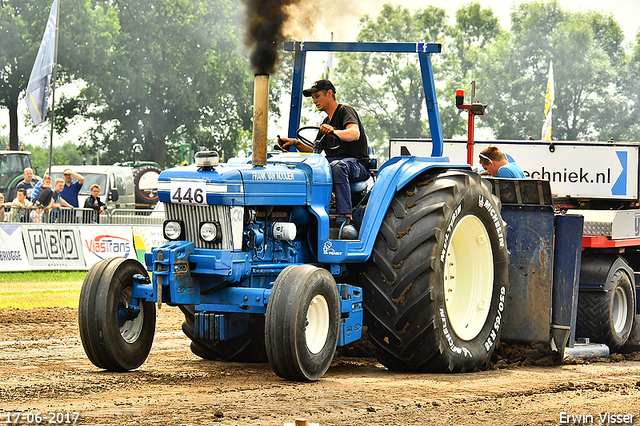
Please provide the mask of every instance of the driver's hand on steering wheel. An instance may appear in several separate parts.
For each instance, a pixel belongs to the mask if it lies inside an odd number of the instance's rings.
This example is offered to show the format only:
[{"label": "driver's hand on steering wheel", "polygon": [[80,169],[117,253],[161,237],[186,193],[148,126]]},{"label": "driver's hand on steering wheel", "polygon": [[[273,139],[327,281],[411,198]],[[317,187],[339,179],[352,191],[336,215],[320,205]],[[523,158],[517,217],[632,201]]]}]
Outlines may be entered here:
[{"label": "driver's hand on steering wheel", "polygon": [[320,126],[319,131],[324,134],[327,135],[329,135],[335,132],[335,128],[331,126],[328,124],[324,124]]},{"label": "driver's hand on steering wheel", "polygon": [[289,147],[294,146],[295,146],[297,142],[295,138],[289,138],[283,137],[285,138],[278,137],[277,142],[279,146],[286,150],[288,150]]}]

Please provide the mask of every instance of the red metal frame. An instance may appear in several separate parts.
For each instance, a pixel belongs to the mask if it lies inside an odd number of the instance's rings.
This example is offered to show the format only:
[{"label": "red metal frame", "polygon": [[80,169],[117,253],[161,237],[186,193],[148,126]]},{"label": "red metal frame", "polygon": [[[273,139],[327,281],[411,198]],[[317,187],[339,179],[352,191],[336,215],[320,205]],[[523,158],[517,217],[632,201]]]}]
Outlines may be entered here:
[{"label": "red metal frame", "polygon": [[583,248],[620,248],[636,246],[640,246],[640,239],[611,240],[609,237],[603,236],[583,236],[583,240],[582,245]]},{"label": "red metal frame", "polygon": [[475,116],[476,114],[471,111],[471,104],[467,104],[459,103],[457,102],[463,102],[464,96],[464,91],[459,88],[456,92],[456,108],[461,109],[467,110],[468,116],[468,129],[467,152],[467,164],[473,167],[474,147],[474,134]]}]

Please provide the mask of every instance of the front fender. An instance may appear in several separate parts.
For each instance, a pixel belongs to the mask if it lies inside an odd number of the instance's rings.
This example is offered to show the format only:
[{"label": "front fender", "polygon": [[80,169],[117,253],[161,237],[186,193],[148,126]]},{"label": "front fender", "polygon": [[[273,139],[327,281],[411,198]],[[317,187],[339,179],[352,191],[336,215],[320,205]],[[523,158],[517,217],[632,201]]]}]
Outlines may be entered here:
[{"label": "front fender", "polygon": [[[439,169],[461,169],[472,170],[468,164],[450,163],[448,157],[425,157],[401,156],[393,158],[384,164],[379,171],[365,211],[359,235],[361,240],[353,241],[332,241],[334,253],[327,253],[326,246],[323,242],[318,250],[319,261],[328,263],[345,262],[365,262],[370,256],[381,225],[393,198],[396,193],[417,176],[425,171]],[[334,252],[341,252],[342,256],[336,256]]]}]

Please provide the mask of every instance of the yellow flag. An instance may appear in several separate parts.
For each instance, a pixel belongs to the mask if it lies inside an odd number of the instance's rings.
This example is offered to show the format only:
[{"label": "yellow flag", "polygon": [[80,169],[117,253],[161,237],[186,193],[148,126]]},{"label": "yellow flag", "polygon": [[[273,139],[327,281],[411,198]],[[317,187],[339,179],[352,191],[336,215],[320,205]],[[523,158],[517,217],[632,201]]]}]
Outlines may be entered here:
[{"label": "yellow flag", "polygon": [[554,102],[554,82],[552,62],[550,62],[548,82],[546,95],[545,99],[545,103],[544,112],[545,116],[543,125],[542,130],[542,134],[541,139],[547,141],[551,141],[552,123],[552,110]]}]

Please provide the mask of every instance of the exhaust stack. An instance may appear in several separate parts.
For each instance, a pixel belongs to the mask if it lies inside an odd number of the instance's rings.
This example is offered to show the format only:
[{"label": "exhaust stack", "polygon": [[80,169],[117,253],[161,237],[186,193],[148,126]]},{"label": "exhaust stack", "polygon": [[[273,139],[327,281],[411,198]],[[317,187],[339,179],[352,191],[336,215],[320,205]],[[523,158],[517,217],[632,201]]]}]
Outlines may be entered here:
[{"label": "exhaust stack", "polygon": [[254,102],[253,125],[253,134],[252,165],[255,167],[263,167],[266,165],[267,153],[267,138],[268,116],[268,100],[269,74],[256,74],[254,78]]}]

